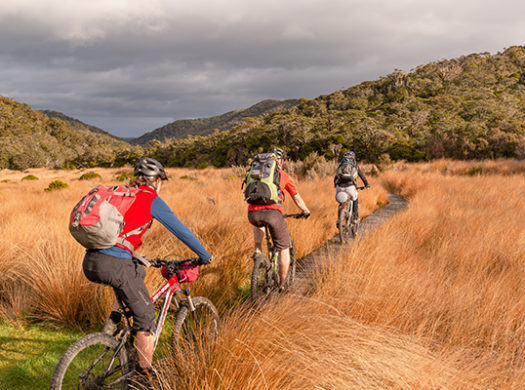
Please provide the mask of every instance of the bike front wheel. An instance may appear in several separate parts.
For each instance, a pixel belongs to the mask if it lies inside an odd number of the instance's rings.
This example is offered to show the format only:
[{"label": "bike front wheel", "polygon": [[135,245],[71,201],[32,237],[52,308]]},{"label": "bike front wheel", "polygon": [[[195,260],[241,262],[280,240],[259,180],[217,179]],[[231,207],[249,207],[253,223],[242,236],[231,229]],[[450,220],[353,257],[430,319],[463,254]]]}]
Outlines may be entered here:
[{"label": "bike front wheel", "polygon": [[351,209],[349,209],[348,205],[342,205],[344,206],[339,206],[338,213],[338,223],[339,235],[340,243],[343,244],[347,241],[348,235],[348,223],[351,216],[350,213],[351,213]]},{"label": "bike front wheel", "polygon": [[130,372],[127,352],[125,348],[118,349],[118,342],[114,337],[101,333],[93,333],[83,337],[72,344],[61,357],[55,369],[52,379],[50,388],[51,390],[80,389],[89,390],[106,389],[110,388],[123,390],[128,388],[126,382],[126,374]]},{"label": "bike front wheel", "polygon": [[293,285],[295,281],[296,269],[296,259],[295,248],[293,240],[291,241],[290,252],[290,264],[286,280],[286,290],[289,290]]},{"label": "bike front wheel", "polygon": [[359,223],[358,221],[353,221],[351,227],[352,238],[353,236],[354,240],[357,234]]},{"label": "bike front wheel", "polygon": [[[219,314],[213,303],[208,299],[204,297],[191,297],[192,305],[187,301],[182,303],[177,313],[173,331],[173,345],[175,349],[180,348],[184,345],[191,347],[189,348],[198,347],[209,346],[218,335],[219,321]],[[190,306],[195,309],[191,310]]]}]

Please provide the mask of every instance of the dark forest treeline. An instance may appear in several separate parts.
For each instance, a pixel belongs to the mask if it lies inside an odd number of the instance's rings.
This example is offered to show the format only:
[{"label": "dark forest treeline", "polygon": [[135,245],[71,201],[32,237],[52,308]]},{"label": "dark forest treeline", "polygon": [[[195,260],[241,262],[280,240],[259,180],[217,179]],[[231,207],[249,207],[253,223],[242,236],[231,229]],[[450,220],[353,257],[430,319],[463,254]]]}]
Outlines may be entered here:
[{"label": "dark forest treeline", "polygon": [[[314,152],[331,159],[348,149],[354,150],[360,159],[374,162],[387,153],[390,158],[415,161],[446,157],[456,159],[525,158],[525,47],[513,47],[494,55],[483,53],[421,65],[407,74],[398,70],[378,80],[370,81],[311,100],[301,99],[298,105],[287,110],[245,119],[236,127],[204,137],[198,136],[164,142],[153,141],[144,149],[77,130],[67,132],[67,123],[37,114],[24,105],[0,97],[0,168],[22,168],[26,166],[86,166],[93,165],[114,166],[133,161],[142,153],[155,157],[169,166],[221,166],[245,164],[249,157],[274,145],[284,146],[292,159],[302,159]],[[35,130],[39,135],[36,143],[33,138]],[[19,143],[18,137],[23,137],[23,148]]]}]

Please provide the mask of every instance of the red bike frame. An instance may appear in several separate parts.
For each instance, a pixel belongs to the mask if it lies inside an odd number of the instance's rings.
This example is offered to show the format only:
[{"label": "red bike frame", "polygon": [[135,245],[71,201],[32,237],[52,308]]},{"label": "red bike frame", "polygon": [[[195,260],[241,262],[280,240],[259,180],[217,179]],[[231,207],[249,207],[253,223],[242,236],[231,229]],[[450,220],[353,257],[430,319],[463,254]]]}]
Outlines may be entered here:
[{"label": "red bike frame", "polygon": [[[152,295],[151,299],[154,304],[165,292],[166,296],[157,323],[157,327],[155,335],[154,348],[157,346],[160,336],[168,311],[169,306],[172,300],[175,293],[182,290],[181,284],[178,279],[177,275],[173,275],[156,293]],[[179,305],[177,301],[177,309]],[[191,306],[191,300],[189,300]]]}]

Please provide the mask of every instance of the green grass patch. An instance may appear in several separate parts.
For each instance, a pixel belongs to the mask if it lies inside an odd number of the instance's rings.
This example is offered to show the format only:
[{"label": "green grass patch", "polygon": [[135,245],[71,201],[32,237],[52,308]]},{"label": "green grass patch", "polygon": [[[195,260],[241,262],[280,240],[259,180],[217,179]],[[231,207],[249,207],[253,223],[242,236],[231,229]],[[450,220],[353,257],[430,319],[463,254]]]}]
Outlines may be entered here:
[{"label": "green grass patch", "polygon": [[224,179],[228,181],[234,181],[242,179],[242,177],[236,174],[232,173],[225,176]]},{"label": "green grass patch", "polygon": [[184,175],[180,177],[180,179],[185,180],[194,181],[198,181],[198,177],[194,175]]},{"label": "green grass patch", "polygon": [[100,179],[101,177],[101,175],[95,172],[91,172],[93,171],[85,173],[80,176],[79,180],[85,180]]},{"label": "green grass patch", "polygon": [[0,389],[5,390],[15,389],[22,390],[47,389],[56,365],[60,357],[72,342],[84,335],[77,331],[54,330],[35,325],[26,327],[9,325],[0,323]]},{"label": "green grass patch", "polygon": [[483,174],[483,167],[481,164],[477,164],[470,168],[467,173],[470,176],[474,176]]},{"label": "green grass patch", "polygon": [[25,180],[29,180],[31,181],[36,180],[40,180],[34,175],[30,174],[25,176],[20,180],[24,181]]},{"label": "green grass patch", "polygon": [[69,187],[68,184],[63,182],[59,180],[54,180],[56,181],[51,182],[48,187],[43,190],[48,192],[57,190],[64,189]]},{"label": "green grass patch", "polygon": [[134,176],[133,172],[129,171],[131,172],[125,172],[117,176],[116,175],[116,180],[120,182],[122,182],[126,181],[131,180]]}]

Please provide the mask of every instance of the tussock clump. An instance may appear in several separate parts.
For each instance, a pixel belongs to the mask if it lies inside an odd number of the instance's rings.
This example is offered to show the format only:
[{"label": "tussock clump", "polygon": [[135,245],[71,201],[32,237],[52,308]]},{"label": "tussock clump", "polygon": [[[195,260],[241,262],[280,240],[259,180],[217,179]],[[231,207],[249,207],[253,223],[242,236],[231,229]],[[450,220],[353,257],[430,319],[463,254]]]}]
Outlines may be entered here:
[{"label": "tussock clump", "polygon": [[101,175],[95,172],[90,171],[85,173],[80,176],[79,180],[86,180],[101,179]]},{"label": "tussock clump", "polygon": [[116,180],[120,182],[124,182],[132,180],[134,177],[134,175],[132,171],[128,171],[130,172],[123,172],[119,174],[116,176]]},{"label": "tussock clump", "polygon": [[59,180],[52,181],[54,182],[49,183],[48,187],[43,190],[49,192],[51,191],[54,191],[67,188],[70,186],[68,184]]},{"label": "tussock clump", "polygon": [[178,355],[174,356],[161,372],[162,383],[168,388],[187,389],[316,389],[445,389],[454,382],[455,372],[451,365],[438,357],[415,339],[397,334],[385,328],[365,325],[342,315],[332,308],[312,300],[292,296],[266,306],[259,311],[242,309],[234,312],[222,321],[218,339],[212,347],[203,349],[188,358]]},{"label": "tussock clump", "polygon": [[20,180],[24,181],[25,180],[29,180],[33,181],[34,180],[38,180],[38,177],[34,175],[30,174],[25,176]]}]

